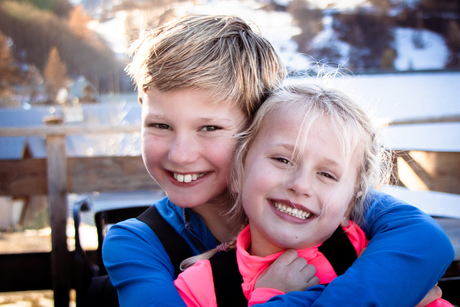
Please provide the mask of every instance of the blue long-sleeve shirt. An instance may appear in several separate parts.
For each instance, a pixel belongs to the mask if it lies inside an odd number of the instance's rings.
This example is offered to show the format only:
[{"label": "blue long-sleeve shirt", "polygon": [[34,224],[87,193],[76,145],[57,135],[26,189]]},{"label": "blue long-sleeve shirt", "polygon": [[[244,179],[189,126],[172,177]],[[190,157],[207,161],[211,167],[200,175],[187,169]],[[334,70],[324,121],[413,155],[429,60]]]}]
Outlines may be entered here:
[{"label": "blue long-sleeve shirt", "polygon": [[[448,238],[437,223],[430,217],[418,209],[388,195],[374,191],[371,195],[371,204],[366,214],[363,228],[370,240],[368,247],[362,256],[342,275],[333,280],[327,287],[321,286],[314,287],[302,292],[294,292],[272,298],[262,306],[279,306],[285,304],[291,306],[415,306],[438,281],[454,258],[453,248]],[[148,225],[134,218],[115,225],[109,230],[103,245],[103,258],[112,282],[118,291],[120,306],[185,306],[173,283],[175,278],[174,269],[167,254],[159,240]],[[218,243],[198,215],[187,209],[189,217],[184,223],[183,209],[173,205],[166,197],[155,204],[160,213],[187,242],[196,254],[212,248]]]}]

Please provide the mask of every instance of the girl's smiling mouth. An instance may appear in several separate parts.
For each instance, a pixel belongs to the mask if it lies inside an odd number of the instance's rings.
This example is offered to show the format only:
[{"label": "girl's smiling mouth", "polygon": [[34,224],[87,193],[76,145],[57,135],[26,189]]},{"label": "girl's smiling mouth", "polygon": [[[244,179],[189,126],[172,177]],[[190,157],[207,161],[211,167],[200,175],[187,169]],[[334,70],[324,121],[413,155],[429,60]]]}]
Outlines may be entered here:
[{"label": "girl's smiling mouth", "polygon": [[289,206],[282,202],[276,201],[271,201],[276,210],[280,211],[280,212],[288,214],[292,216],[300,219],[305,220],[309,218],[313,215],[311,212],[307,212],[307,211]]}]

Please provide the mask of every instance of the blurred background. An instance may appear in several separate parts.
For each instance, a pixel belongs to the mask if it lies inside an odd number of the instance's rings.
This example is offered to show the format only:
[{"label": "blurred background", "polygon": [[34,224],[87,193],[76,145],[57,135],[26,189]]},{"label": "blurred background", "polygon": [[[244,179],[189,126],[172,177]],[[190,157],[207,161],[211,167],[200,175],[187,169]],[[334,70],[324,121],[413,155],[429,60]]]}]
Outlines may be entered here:
[{"label": "blurred background", "polygon": [[343,0],[339,1],[317,0],[266,0],[262,1],[246,0],[231,1],[131,0],[1,0],[0,5],[0,107],[9,107],[61,103],[77,99],[83,102],[93,102],[101,100],[100,95],[130,93],[133,89],[132,82],[125,76],[124,69],[127,63],[126,48],[143,26],[155,27],[175,16],[180,16],[188,12],[216,13],[237,15],[255,23],[266,36],[275,44],[292,73],[304,72],[312,69],[312,61],[330,65],[339,65],[355,73],[371,73],[421,71],[458,70],[460,66],[460,2],[456,0]]},{"label": "blurred background", "polygon": [[[385,148],[395,151],[395,179],[384,190],[418,207],[436,218],[448,235],[455,249],[456,259],[445,276],[460,279],[460,0],[223,0],[193,1],[151,0],[0,0],[0,265],[8,254],[30,254],[30,260],[54,252],[52,245],[66,244],[69,251],[75,250],[76,231],[72,209],[80,197],[90,197],[93,205],[92,212],[82,214],[79,236],[84,249],[98,250],[98,235],[94,220],[95,212],[129,204],[148,205],[163,195],[144,169],[140,153],[140,134],[141,110],[133,84],[123,71],[130,59],[126,55],[128,47],[143,27],[156,27],[174,18],[188,13],[227,14],[239,16],[249,22],[274,44],[289,70],[288,83],[306,77],[313,82],[330,82],[350,95],[369,110],[381,126]],[[52,292],[15,292],[30,275],[19,276],[11,269],[10,278],[19,277],[16,283],[5,280],[0,285],[0,306],[55,306]],[[49,186],[52,177],[64,178],[65,199],[58,205],[67,206],[68,213],[58,217],[66,224],[58,239],[52,238],[52,228],[58,226],[51,210],[52,196]],[[54,123],[61,130],[65,149],[63,156],[50,158],[49,142],[58,133],[51,128]],[[63,175],[46,168],[48,159],[64,159],[69,167]],[[347,75],[318,80],[315,76],[338,67]],[[40,279],[29,290],[52,289],[51,284],[42,287]]]}]

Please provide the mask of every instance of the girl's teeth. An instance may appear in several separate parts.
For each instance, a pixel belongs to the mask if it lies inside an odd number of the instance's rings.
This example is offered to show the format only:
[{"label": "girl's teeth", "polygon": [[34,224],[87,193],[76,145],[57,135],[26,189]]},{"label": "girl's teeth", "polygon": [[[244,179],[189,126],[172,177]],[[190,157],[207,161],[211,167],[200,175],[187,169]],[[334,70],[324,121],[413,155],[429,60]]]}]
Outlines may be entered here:
[{"label": "girl's teeth", "polygon": [[312,214],[299,209],[290,207],[278,202],[275,202],[274,205],[275,208],[281,212],[286,213],[290,215],[304,220],[309,218],[311,215]]},{"label": "girl's teeth", "polygon": [[186,174],[186,175],[174,173],[173,175],[174,177],[178,182],[189,183],[196,180],[201,177],[205,175],[203,174]]}]

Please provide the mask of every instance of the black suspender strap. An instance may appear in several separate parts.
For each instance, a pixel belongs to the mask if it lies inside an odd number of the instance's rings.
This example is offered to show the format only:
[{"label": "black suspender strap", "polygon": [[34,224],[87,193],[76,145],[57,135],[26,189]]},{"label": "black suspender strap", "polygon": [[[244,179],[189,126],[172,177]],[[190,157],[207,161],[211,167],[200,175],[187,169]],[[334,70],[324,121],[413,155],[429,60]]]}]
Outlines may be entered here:
[{"label": "black suspender strap", "polygon": [[220,252],[210,259],[212,270],[217,303],[217,306],[222,307],[230,307],[247,306],[248,302],[244,295],[241,287],[243,280],[238,268],[236,254],[236,250],[232,250],[227,252]]},{"label": "black suspender strap", "polygon": [[[210,262],[211,264],[217,303],[218,307],[235,306],[247,306],[247,301],[243,294],[241,286],[243,281],[242,277],[239,272],[236,256],[236,250],[232,250],[228,252],[222,252],[211,258]],[[337,275],[343,274],[352,264],[357,258],[357,254],[352,244],[347,235],[340,226],[330,238],[321,245],[319,249],[329,261],[334,269]]]},{"label": "black suspender strap", "polygon": [[357,254],[351,242],[343,228],[338,227],[332,236],[327,240],[319,247],[319,251],[324,254],[324,255],[330,263],[338,276],[343,274],[353,263],[357,258]]},{"label": "black suspender strap", "polygon": [[162,243],[167,253],[168,254],[175,269],[176,277],[181,272],[180,267],[180,263],[187,258],[193,256],[193,252],[187,242],[176,231],[159,213],[156,207],[152,206],[137,217],[137,219],[147,224],[154,232]]}]

